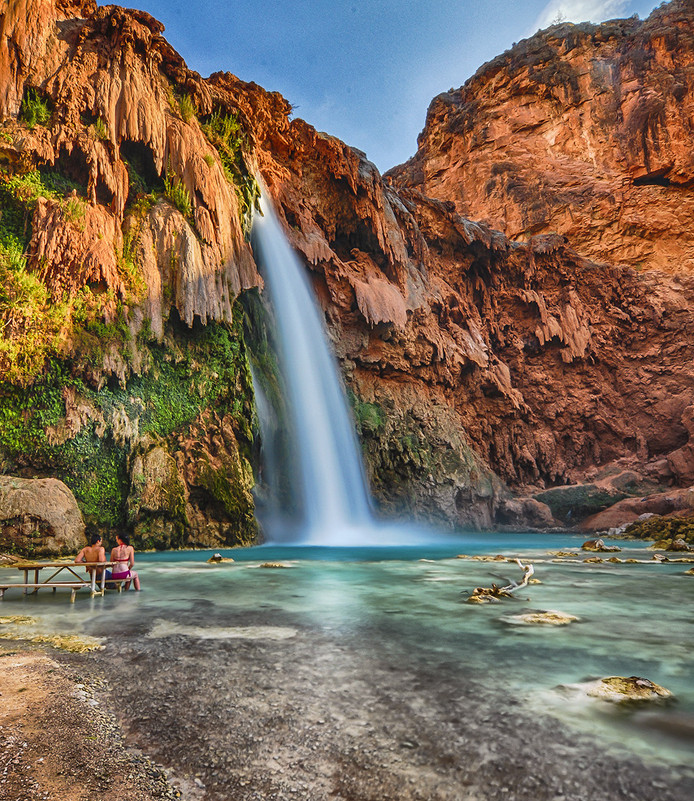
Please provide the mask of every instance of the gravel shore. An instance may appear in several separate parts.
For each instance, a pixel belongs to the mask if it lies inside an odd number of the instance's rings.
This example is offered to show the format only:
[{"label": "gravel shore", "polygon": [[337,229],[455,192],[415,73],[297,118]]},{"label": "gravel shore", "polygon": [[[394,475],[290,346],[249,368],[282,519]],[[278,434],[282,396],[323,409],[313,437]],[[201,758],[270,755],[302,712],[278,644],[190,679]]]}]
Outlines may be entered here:
[{"label": "gravel shore", "polygon": [[485,685],[483,675],[471,681],[433,653],[427,664],[389,652],[388,638],[375,630],[364,637],[337,637],[256,616],[239,637],[199,636],[187,631],[183,614],[176,633],[157,632],[143,619],[140,630],[119,630],[115,620],[104,650],[80,654],[17,651],[0,657],[1,729],[0,797],[9,801],[93,801],[117,796],[120,801],[181,798],[191,801],[329,801],[619,801],[689,801],[694,795],[694,774],[690,768],[645,763],[627,752],[610,753],[551,718],[527,716],[514,700]]}]

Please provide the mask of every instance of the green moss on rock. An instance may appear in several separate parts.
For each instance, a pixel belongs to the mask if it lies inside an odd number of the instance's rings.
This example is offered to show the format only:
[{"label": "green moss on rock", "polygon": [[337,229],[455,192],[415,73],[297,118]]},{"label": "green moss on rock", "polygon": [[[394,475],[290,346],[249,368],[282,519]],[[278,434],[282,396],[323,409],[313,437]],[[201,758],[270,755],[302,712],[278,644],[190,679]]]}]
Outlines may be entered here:
[{"label": "green moss on rock", "polygon": [[667,517],[655,515],[645,520],[639,520],[629,525],[625,530],[624,535],[633,538],[660,542],[664,548],[668,547],[673,541],[679,539],[683,540],[688,544],[694,546],[694,516],[677,516]]}]

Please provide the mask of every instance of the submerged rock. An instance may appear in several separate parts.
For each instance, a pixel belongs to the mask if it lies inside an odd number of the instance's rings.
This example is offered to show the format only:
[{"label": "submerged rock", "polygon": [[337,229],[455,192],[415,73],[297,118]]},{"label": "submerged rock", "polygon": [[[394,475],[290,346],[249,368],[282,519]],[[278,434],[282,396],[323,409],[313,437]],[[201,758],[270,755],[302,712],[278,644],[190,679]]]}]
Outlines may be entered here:
[{"label": "submerged rock", "polygon": [[556,610],[546,610],[524,613],[505,617],[503,621],[516,625],[545,625],[558,626],[567,625],[580,619],[576,616]]},{"label": "submerged rock", "polygon": [[229,557],[223,557],[220,553],[216,553],[206,561],[209,563],[233,563],[235,560]]}]

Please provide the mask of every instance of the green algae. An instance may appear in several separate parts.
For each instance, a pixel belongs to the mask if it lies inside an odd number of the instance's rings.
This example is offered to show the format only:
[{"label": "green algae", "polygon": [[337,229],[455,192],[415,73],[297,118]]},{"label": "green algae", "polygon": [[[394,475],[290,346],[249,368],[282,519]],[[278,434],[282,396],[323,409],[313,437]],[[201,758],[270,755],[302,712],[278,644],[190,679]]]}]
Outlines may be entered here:
[{"label": "green algae", "polygon": [[[131,375],[123,385],[111,380],[97,390],[88,381],[75,363],[67,360],[52,360],[46,373],[28,386],[0,382],[0,458],[7,473],[19,465],[29,464],[37,472],[58,477],[73,491],[85,519],[106,529],[128,525],[127,500],[131,491],[128,464],[133,440],[151,435],[171,444],[179,431],[194,429],[204,411],[212,408],[232,415],[240,446],[239,465],[219,476],[210,474],[208,484],[228,515],[240,519],[240,529],[255,531],[253,510],[235,485],[241,478],[244,488],[253,482],[250,460],[253,449],[252,421],[254,412],[251,379],[243,340],[239,313],[230,327],[214,323],[207,326],[172,326],[162,344],[155,341],[139,342],[145,353],[146,372]],[[65,439],[55,435],[66,414],[65,396],[72,392],[82,406],[92,410],[77,432],[71,430]],[[177,523],[173,545],[180,544],[185,518],[183,491],[180,487],[170,493],[169,519]],[[156,537],[148,536],[146,514],[140,527],[147,544],[156,547]]]}]

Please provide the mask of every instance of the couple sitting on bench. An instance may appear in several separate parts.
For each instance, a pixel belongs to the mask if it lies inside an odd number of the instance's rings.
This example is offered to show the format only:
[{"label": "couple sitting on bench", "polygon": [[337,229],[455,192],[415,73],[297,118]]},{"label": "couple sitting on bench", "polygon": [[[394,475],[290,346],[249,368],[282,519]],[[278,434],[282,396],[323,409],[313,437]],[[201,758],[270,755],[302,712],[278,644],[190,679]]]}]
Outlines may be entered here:
[{"label": "couple sitting on bench", "polygon": [[[129,541],[128,534],[120,534],[116,536],[118,545],[111,550],[110,561],[114,562],[112,571],[106,570],[106,588],[111,589],[118,588],[113,580],[121,580],[125,582],[124,589],[128,591],[132,580],[135,590],[140,590],[140,582],[137,572],[132,569],[134,565],[134,550]],[[105,562],[106,558],[101,536],[96,532],[91,535],[91,544],[81,550],[74,562]],[[96,568],[97,578],[100,581],[102,568]]]}]

